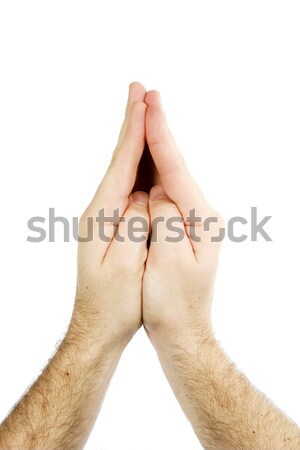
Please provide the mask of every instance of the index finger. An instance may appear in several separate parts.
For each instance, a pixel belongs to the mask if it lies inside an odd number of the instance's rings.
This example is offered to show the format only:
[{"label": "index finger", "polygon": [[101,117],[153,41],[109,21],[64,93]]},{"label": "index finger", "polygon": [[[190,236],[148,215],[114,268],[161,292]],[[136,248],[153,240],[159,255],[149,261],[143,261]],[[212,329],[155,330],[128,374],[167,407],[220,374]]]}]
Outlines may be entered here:
[{"label": "index finger", "polygon": [[166,117],[161,104],[159,92],[155,91],[149,91],[144,100],[147,105],[146,118],[146,138],[151,154],[159,173],[162,184],[168,196],[178,207],[184,218],[188,217],[189,213],[192,209],[203,210],[207,203],[203,194],[187,168],[183,159],[178,149],[167,123]]},{"label": "index finger", "polygon": [[124,122],[120,133],[118,142],[109,167],[93,198],[92,202],[97,208],[109,205],[111,210],[115,209],[119,207],[123,210],[119,212],[122,214],[126,208],[128,203],[128,198],[134,185],[137,169],[145,144],[145,114],[146,106],[143,101],[145,97],[146,89],[139,83],[135,82],[130,84]]},{"label": "index finger", "polygon": [[140,88],[133,93],[131,88],[129,94],[129,98],[123,128],[124,132],[120,134],[120,138],[108,169],[93,198],[83,214],[81,222],[82,224],[83,235],[85,236],[89,218],[93,218],[93,222],[100,222],[95,226],[99,231],[99,226],[105,225],[104,233],[104,237],[100,238],[96,253],[98,257],[103,258],[109,246],[114,234],[119,221],[127,207],[129,202],[129,197],[131,193],[135,182],[138,165],[145,145],[145,117],[146,105],[139,97],[143,96],[143,90]]}]

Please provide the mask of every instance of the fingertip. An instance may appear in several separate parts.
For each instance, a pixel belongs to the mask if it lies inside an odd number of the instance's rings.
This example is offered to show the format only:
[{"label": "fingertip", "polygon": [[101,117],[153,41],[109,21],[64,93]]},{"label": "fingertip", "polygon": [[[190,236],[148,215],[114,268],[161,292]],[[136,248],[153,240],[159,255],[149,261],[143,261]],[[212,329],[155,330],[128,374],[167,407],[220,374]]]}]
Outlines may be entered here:
[{"label": "fingertip", "polygon": [[134,81],[129,84],[129,89],[128,87],[129,93],[129,99],[133,102],[136,100],[144,100],[147,92],[145,87],[141,83],[137,81]]},{"label": "fingertip", "polygon": [[140,83],[136,81],[134,81],[129,84],[128,91],[128,96],[126,108],[125,113],[125,117],[127,117],[132,108],[132,105],[137,101],[144,101],[147,92],[144,86]]},{"label": "fingertip", "polygon": [[147,106],[156,105],[161,105],[161,95],[159,91],[155,90],[151,90],[147,92],[144,100],[147,105]]}]

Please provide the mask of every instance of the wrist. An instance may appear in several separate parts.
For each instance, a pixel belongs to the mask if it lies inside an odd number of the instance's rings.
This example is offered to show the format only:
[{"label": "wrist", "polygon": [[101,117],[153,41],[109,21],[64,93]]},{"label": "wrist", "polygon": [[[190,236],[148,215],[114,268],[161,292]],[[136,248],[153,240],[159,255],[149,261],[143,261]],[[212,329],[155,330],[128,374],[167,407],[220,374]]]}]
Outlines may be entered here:
[{"label": "wrist", "polygon": [[210,321],[204,321],[206,322],[196,324],[198,326],[190,327],[185,327],[171,326],[162,329],[148,330],[146,327],[146,331],[157,353],[162,353],[168,355],[184,352],[187,352],[193,354],[198,354],[207,347],[217,344]]},{"label": "wrist", "polygon": [[181,346],[188,342],[192,345],[203,345],[205,341],[214,339],[213,331],[210,314],[202,314],[201,317],[196,318],[195,316],[184,319],[180,318],[176,321],[170,320],[164,323],[158,322],[154,324],[144,323],[145,329],[151,341],[155,347],[163,347]]},{"label": "wrist", "polygon": [[210,327],[196,333],[187,332],[173,335],[172,340],[168,335],[165,339],[161,336],[149,336],[155,349],[161,365],[165,373],[171,384],[177,386],[186,381],[187,374],[194,379],[201,377],[205,374],[216,371],[213,365],[218,362],[211,356],[218,353],[219,345]]},{"label": "wrist", "polygon": [[77,348],[80,348],[84,351],[88,351],[96,354],[103,351],[103,350],[114,353],[122,353],[131,338],[125,335],[121,337],[114,332],[110,325],[99,312],[91,310],[76,303],[72,315],[72,316],[65,339],[68,343],[74,342]]}]

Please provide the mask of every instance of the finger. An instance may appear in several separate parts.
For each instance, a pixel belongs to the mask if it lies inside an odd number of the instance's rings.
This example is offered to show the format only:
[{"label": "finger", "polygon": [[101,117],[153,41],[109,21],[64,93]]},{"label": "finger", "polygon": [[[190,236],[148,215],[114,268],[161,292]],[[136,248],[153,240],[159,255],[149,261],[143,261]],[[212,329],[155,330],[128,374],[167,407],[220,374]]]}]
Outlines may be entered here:
[{"label": "finger", "polygon": [[147,92],[144,100],[147,105],[149,106],[155,104],[161,104],[161,96],[159,91],[155,90],[151,90]]},{"label": "finger", "polygon": [[[178,149],[167,123],[166,117],[160,102],[159,92],[155,91],[150,91],[146,96],[145,101],[148,105],[146,116],[146,137],[150,151],[159,173],[161,182],[168,196],[178,207],[185,221],[188,235],[190,235],[191,227],[201,225],[199,218],[207,215],[211,209],[198,186],[188,170]],[[193,248],[197,251],[199,247],[199,243],[192,241]],[[197,218],[193,222],[193,217]]]},{"label": "finger", "polygon": [[156,185],[151,189],[150,193],[149,208],[151,224],[151,242],[150,246],[151,256],[155,258],[157,254],[161,258],[165,258],[170,255],[178,259],[178,251],[179,251],[189,257],[194,255],[191,244],[186,234],[183,219],[179,210],[175,204],[168,197],[162,185]]},{"label": "finger", "polygon": [[84,236],[89,228],[89,220],[95,221],[99,220],[94,227],[99,230],[101,235],[98,249],[100,259],[103,257],[114,234],[118,223],[117,218],[123,214],[128,204],[128,197],[132,191],[140,158],[144,148],[145,142],[145,115],[146,105],[141,101],[135,99],[144,98],[145,94],[145,88],[137,82],[130,84],[129,93],[126,109],[126,126],[124,126],[124,136],[121,143],[119,142],[114,154],[110,165],[92,200],[81,217],[81,229]]},{"label": "finger", "polygon": [[135,273],[142,270],[147,256],[147,241],[149,233],[149,217],[148,208],[149,196],[144,192],[138,191],[130,196],[128,207],[123,216],[120,222],[116,233],[109,247],[105,256],[104,263],[111,263],[112,261],[119,266],[123,266],[129,268]]},{"label": "finger", "polygon": [[[138,82],[134,82],[129,85],[129,91],[124,123],[123,124],[124,136],[118,143],[113,155],[110,165],[104,178],[100,184],[88,209],[98,209],[101,205],[101,200],[106,200],[105,198],[110,188],[112,198],[122,198],[129,195],[126,188],[132,181],[132,175],[136,170],[144,147],[145,139],[145,112],[146,106],[142,101],[145,96],[145,87]],[[125,173],[121,171],[122,162],[129,173],[129,180],[124,177]],[[114,201],[111,210],[115,209],[118,202]],[[120,176],[123,182],[120,183]],[[125,184],[125,191],[122,189]],[[124,208],[121,213],[123,213],[127,203]],[[114,179],[115,175],[118,178]]]},{"label": "finger", "polygon": [[157,168],[160,174],[164,175],[169,173],[184,165],[183,159],[178,149],[174,139],[167,124],[166,118],[162,107],[160,95],[158,91],[153,90],[148,92],[145,98],[145,102],[148,106],[146,116],[146,137],[149,148],[153,158],[153,160],[155,155],[155,163],[157,164]]},{"label": "finger", "polygon": [[92,201],[92,209],[99,209],[99,207],[107,207],[110,213],[119,207],[121,216],[126,209],[128,202],[128,198],[131,192],[135,182],[138,165],[145,145],[145,115],[146,107],[145,103],[137,101],[133,104],[131,110],[126,131],[122,145],[114,155],[110,165]]},{"label": "finger", "polygon": [[[203,194],[193,179],[187,168],[170,131],[167,122],[166,117],[161,104],[158,91],[150,91],[146,96],[145,101],[148,106],[146,114],[146,137],[152,157],[156,165],[161,178],[162,183],[165,189],[167,194],[172,200],[178,204],[180,210],[186,208],[186,199],[191,197],[201,203],[205,201]],[[192,202],[188,200],[188,205]]]},{"label": "finger", "polygon": [[109,191],[114,184],[115,196],[129,196],[133,187],[135,181],[137,169],[145,146],[145,120],[146,104],[140,101],[136,101],[132,105],[124,138],[119,148],[117,148],[113,155],[111,163],[105,176],[103,181],[101,194],[102,193]]},{"label": "finger", "polygon": [[102,260],[115,233],[118,223],[119,218],[124,212],[128,204],[128,197],[131,192],[135,179],[137,167],[144,147],[145,139],[145,115],[146,105],[141,101],[145,96],[145,88],[139,83],[135,83],[130,84],[123,129],[124,134],[121,142],[119,141],[108,170],[104,178],[100,184],[92,200],[82,215],[80,227],[81,235],[85,236],[91,227],[89,224],[92,223],[97,232],[93,232],[93,239],[85,244],[85,248],[92,247],[95,239],[100,243],[95,248],[95,256]]},{"label": "finger", "polygon": [[140,83],[138,82],[133,82],[129,84],[128,94],[128,98],[125,113],[124,121],[121,128],[119,135],[117,144],[116,148],[117,150],[120,146],[125,134],[126,129],[128,124],[128,120],[133,103],[137,101],[144,101],[146,94],[146,90],[144,86]]},{"label": "finger", "polygon": [[113,237],[120,218],[128,206],[128,200],[135,182],[138,164],[144,148],[145,138],[145,115],[146,105],[142,102],[135,102],[131,109],[128,125],[122,146],[114,156],[108,169],[90,204],[84,213],[84,217],[99,217],[99,226],[103,232],[103,238],[101,234],[99,245],[99,250],[100,258],[104,257],[110,242]]},{"label": "finger", "polygon": [[144,86],[139,82],[134,82],[130,83],[128,90],[128,99],[125,112],[125,117],[128,117],[132,104],[136,101],[144,101],[147,92]]}]

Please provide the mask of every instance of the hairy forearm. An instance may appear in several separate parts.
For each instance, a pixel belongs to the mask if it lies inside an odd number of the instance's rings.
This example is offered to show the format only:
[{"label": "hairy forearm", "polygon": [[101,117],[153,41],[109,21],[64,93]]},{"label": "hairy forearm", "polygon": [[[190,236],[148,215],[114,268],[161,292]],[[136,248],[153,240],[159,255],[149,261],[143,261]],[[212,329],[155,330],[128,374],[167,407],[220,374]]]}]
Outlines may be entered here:
[{"label": "hairy forearm", "polygon": [[168,343],[168,340],[154,342],[163,368],[182,407],[191,422],[198,437],[204,447],[210,450],[255,450],[266,449],[271,450],[300,449],[300,429],[290,420],[260,392],[254,388],[245,376],[239,372],[220,347],[209,331],[204,335],[196,337],[177,338],[174,334],[172,342]]},{"label": "hairy forearm", "polygon": [[113,344],[98,332],[93,334],[93,326],[82,326],[83,322],[74,320],[69,329],[56,354],[38,379],[9,415],[0,428],[0,449],[6,450],[45,449],[70,449],[74,450],[83,448],[95,420],[113,372],[123,349]]}]

